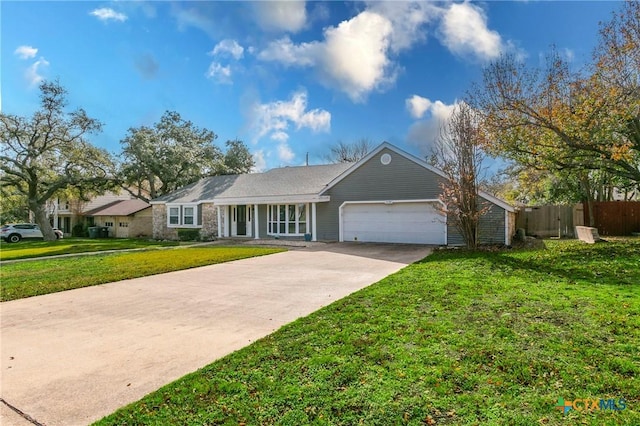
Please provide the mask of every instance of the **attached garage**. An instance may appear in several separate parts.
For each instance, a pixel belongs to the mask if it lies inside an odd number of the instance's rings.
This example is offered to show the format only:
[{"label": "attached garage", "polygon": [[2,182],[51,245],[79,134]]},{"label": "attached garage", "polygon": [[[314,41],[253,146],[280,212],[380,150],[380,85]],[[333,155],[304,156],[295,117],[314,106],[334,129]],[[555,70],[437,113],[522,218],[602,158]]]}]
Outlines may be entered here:
[{"label": "attached garage", "polygon": [[426,244],[447,245],[447,230],[446,217],[437,209],[438,201],[432,201],[418,200],[414,201],[383,201],[345,202],[340,209],[340,241]]}]

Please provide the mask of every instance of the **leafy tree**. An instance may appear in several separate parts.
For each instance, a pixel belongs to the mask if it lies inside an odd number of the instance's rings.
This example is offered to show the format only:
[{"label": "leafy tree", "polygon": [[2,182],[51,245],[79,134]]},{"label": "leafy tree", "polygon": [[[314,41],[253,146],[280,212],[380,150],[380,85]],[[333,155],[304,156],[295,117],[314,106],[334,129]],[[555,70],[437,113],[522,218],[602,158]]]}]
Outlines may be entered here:
[{"label": "leafy tree", "polygon": [[356,162],[368,154],[372,147],[370,141],[364,138],[350,144],[341,141],[330,148],[330,153],[324,158],[331,163],[343,163]]},{"label": "leafy tree", "polygon": [[0,224],[19,222],[24,222],[28,221],[29,213],[26,197],[16,191],[15,187],[8,185],[3,185],[0,189]]},{"label": "leafy tree", "polygon": [[431,162],[443,171],[446,177],[442,183],[440,199],[445,206],[444,211],[460,232],[468,248],[475,249],[479,242],[479,225],[480,219],[486,212],[488,208],[481,203],[478,193],[483,168],[482,164],[485,156],[481,148],[483,134],[477,114],[465,102],[456,105],[448,121],[442,128],[434,147]]},{"label": "leafy tree", "polygon": [[248,148],[242,141],[235,139],[237,140],[227,140],[226,145],[227,149],[224,155],[223,167],[218,174],[241,174],[250,173],[255,164],[253,157]]},{"label": "leafy tree", "polygon": [[146,201],[158,197],[195,181],[202,177],[213,175],[224,169],[224,157],[221,150],[213,144],[218,135],[209,130],[195,126],[191,121],[184,120],[177,112],[166,111],[160,120],[151,127],[143,126],[129,129],[127,136],[121,141],[122,147],[120,174],[122,186],[135,196]]},{"label": "leafy tree", "polygon": [[570,72],[568,63],[554,50],[548,55],[545,68],[529,68],[511,55],[506,55],[490,64],[484,71],[482,84],[475,86],[468,98],[472,106],[482,112],[486,126],[491,134],[487,147],[490,152],[502,155],[521,164],[544,170],[558,171],[567,170],[602,170],[614,176],[618,176],[640,184],[640,29],[640,5],[635,2],[626,2],[623,11],[601,29],[601,44],[589,69],[578,74]]},{"label": "leafy tree", "polygon": [[82,108],[71,112],[65,112],[67,91],[58,81],[50,82],[45,81],[40,86],[40,109],[29,118],[8,114],[0,113],[0,138],[1,142],[0,165],[0,176],[2,183],[14,189],[14,194],[25,197],[29,210],[34,214],[35,222],[41,227],[45,240],[56,240],[46,210],[46,202],[60,191],[69,188],[76,188],[80,191],[87,190],[95,190],[109,186],[112,182],[111,170],[113,165],[110,155],[105,151],[95,147],[85,140],[86,136],[101,130],[101,123],[97,120],[89,117]]},{"label": "leafy tree", "polygon": [[579,181],[591,210],[591,196],[598,183],[592,180],[604,177],[612,181],[620,181],[640,187],[640,2],[625,2],[622,11],[601,27],[600,44],[589,67],[579,73],[570,72],[569,65],[555,50],[548,54],[545,68],[531,68],[520,62],[512,55],[506,55],[490,64],[484,71],[482,83],[474,86],[468,97],[469,103],[483,115],[484,125],[490,135],[485,148],[492,154],[504,156],[525,167],[548,171],[554,176],[568,176]]}]

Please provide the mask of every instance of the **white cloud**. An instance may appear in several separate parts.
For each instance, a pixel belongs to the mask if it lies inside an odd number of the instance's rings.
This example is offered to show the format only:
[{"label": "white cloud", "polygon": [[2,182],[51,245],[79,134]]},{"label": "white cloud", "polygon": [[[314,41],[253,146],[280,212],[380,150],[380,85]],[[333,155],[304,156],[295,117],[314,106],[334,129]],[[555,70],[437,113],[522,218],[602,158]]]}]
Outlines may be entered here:
[{"label": "white cloud", "polygon": [[125,14],[118,12],[110,8],[101,8],[93,10],[89,13],[99,19],[99,20],[104,21],[114,20],[115,21],[123,22],[128,19]]},{"label": "white cloud", "polygon": [[210,53],[212,55],[228,55],[232,57],[237,60],[243,57],[244,49],[236,40],[229,39],[225,39],[218,43]]},{"label": "white cloud", "polygon": [[391,22],[393,30],[390,36],[390,48],[396,53],[404,49],[410,48],[417,42],[424,41],[426,37],[425,25],[436,18],[441,15],[442,9],[435,4],[427,1],[369,1],[367,4],[370,11],[377,13],[385,17]]},{"label": "white cloud", "polygon": [[450,104],[446,104],[440,100],[432,101],[426,98],[415,95],[413,97],[406,100],[406,105],[413,117],[417,118],[426,116],[426,118],[415,122],[410,126],[407,137],[408,142],[414,144],[420,151],[424,155],[430,155],[432,146],[439,136],[442,128],[446,123],[455,107],[457,102]]},{"label": "white cloud", "polygon": [[256,21],[261,28],[268,31],[285,31],[294,33],[299,31],[305,27],[307,20],[306,5],[305,1],[289,1],[259,1],[254,3],[254,12]]},{"label": "white cloud", "polygon": [[298,44],[293,44],[289,37],[285,37],[272,43],[258,55],[259,59],[267,61],[276,61],[289,66],[311,66],[316,68],[322,80],[327,86],[334,87],[345,93],[354,101],[363,101],[369,92],[395,80],[394,66],[387,56],[392,29],[391,22],[382,15],[366,11],[347,21],[343,21],[336,27],[330,27],[324,30],[324,40]]},{"label": "white cloud", "polygon": [[[216,27],[215,22],[208,17],[216,12],[212,8],[215,3],[203,2],[177,3],[171,3],[172,14],[176,20],[179,31],[185,31],[191,27],[198,29],[204,32],[208,35],[213,38],[216,36]],[[183,8],[182,5],[189,5],[189,8]]]},{"label": "white cloud", "polygon": [[217,62],[212,62],[209,67],[206,73],[205,72],[206,77],[214,80],[219,83],[224,84],[232,84],[232,80],[231,78],[232,72],[230,66],[223,66]]},{"label": "white cloud", "polygon": [[41,74],[41,68],[45,68],[49,66],[49,62],[45,59],[41,57],[41,58],[34,63],[26,69],[25,74],[25,78],[30,85],[34,86],[39,84],[45,79]]},{"label": "white cloud", "polygon": [[429,99],[422,97],[418,95],[414,95],[410,98],[406,99],[405,104],[412,117],[417,119],[422,117],[424,114],[433,104]]},{"label": "white cloud", "polygon": [[37,55],[38,49],[31,46],[23,45],[24,46],[20,46],[13,52],[21,59],[28,59],[33,58]]},{"label": "white cloud", "polygon": [[366,4],[366,9],[350,19],[324,29],[322,40],[295,44],[288,35],[272,42],[258,54],[258,58],[265,61],[275,61],[287,66],[310,67],[314,68],[323,84],[347,94],[354,102],[363,102],[371,91],[383,90],[395,82],[398,66],[393,60],[392,56],[426,39],[426,24],[442,14],[442,9],[431,3],[422,1],[412,2],[383,2],[371,1]]},{"label": "white cloud", "polygon": [[286,142],[282,142],[278,145],[277,149],[278,155],[279,160],[286,163],[290,163],[295,157],[294,153]]},{"label": "white cloud", "polygon": [[256,150],[252,155],[254,161],[254,165],[251,171],[255,173],[265,171],[266,167],[267,166],[265,157],[264,150]]},{"label": "white cloud", "polygon": [[362,101],[368,93],[384,84],[395,80],[390,60],[387,56],[392,28],[390,21],[381,15],[365,11],[348,21],[343,21],[336,27],[328,28],[325,32],[325,53],[321,59],[321,71],[325,79],[336,85],[354,101]]},{"label": "white cloud", "polygon": [[453,53],[462,56],[471,55],[478,59],[483,60],[492,59],[498,56],[504,47],[501,37],[497,32],[489,29],[487,25],[487,18],[483,10],[479,7],[468,2],[451,4],[444,13],[440,26],[440,32],[439,36],[443,44]]},{"label": "white cloud", "polygon": [[295,131],[303,128],[307,128],[315,132],[328,132],[330,129],[331,115],[328,111],[320,109],[307,110],[307,93],[301,90],[294,93],[289,101],[279,101],[263,104],[257,103],[253,105],[252,112],[252,125],[256,132],[255,139],[256,141],[261,138],[268,135],[270,139],[280,142],[287,142],[289,135],[290,127],[294,127]]},{"label": "white cloud", "polygon": [[296,45],[292,42],[288,35],[278,40],[269,43],[265,49],[258,53],[258,59],[266,61],[273,61],[281,63],[287,66],[313,66],[316,62],[316,57],[321,56],[322,44],[318,42],[304,43]]}]

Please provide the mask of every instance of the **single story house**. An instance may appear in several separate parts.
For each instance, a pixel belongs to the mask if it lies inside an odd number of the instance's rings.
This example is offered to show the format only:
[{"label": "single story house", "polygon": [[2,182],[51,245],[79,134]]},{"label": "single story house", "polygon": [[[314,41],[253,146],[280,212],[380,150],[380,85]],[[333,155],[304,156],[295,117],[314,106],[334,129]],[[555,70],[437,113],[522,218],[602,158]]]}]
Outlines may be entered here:
[{"label": "single story house", "polygon": [[[443,211],[439,197],[444,176],[442,171],[386,142],[374,149],[358,162],[323,165],[276,168],[263,173],[208,177],[151,201],[153,212],[153,237],[161,239],[175,239],[180,228],[199,228],[202,238],[230,237],[271,238],[308,238],[314,241],[347,241],[457,245],[465,244],[462,237]],[[510,244],[514,228],[514,209],[505,202],[489,194],[481,193],[481,197],[490,207],[480,222],[480,239],[482,243]]]},{"label": "single story house", "polygon": [[100,226],[108,228],[110,237],[121,238],[148,237],[152,235],[152,212],[151,205],[144,201],[139,199],[131,199],[127,200],[117,200],[105,205],[83,213],[91,221],[93,226]]}]

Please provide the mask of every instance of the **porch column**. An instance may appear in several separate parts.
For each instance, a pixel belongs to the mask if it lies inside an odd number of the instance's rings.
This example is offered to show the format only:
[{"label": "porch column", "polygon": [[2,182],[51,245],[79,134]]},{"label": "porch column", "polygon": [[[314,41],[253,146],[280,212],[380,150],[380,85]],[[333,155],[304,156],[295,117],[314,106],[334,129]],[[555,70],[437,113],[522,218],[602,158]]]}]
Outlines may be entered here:
[{"label": "porch column", "polygon": [[229,237],[230,235],[230,206],[225,206],[225,237]]},{"label": "porch column", "polygon": [[254,209],[254,212],[253,219],[255,226],[255,232],[254,232],[256,240],[260,238],[259,235],[259,222],[258,209],[258,205],[256,204],[253,205]]},{"label": "porch column", "polygon": [[216,206],[217,216],[217,234],[218,238],[221,238],[223,236],[222,233],[221,212],[221,208],[220,206]]},{"label": "porch column", "polygon": [[313,202],[312,205],[312,241],[317,241],[317,219],[316,202]]}]

